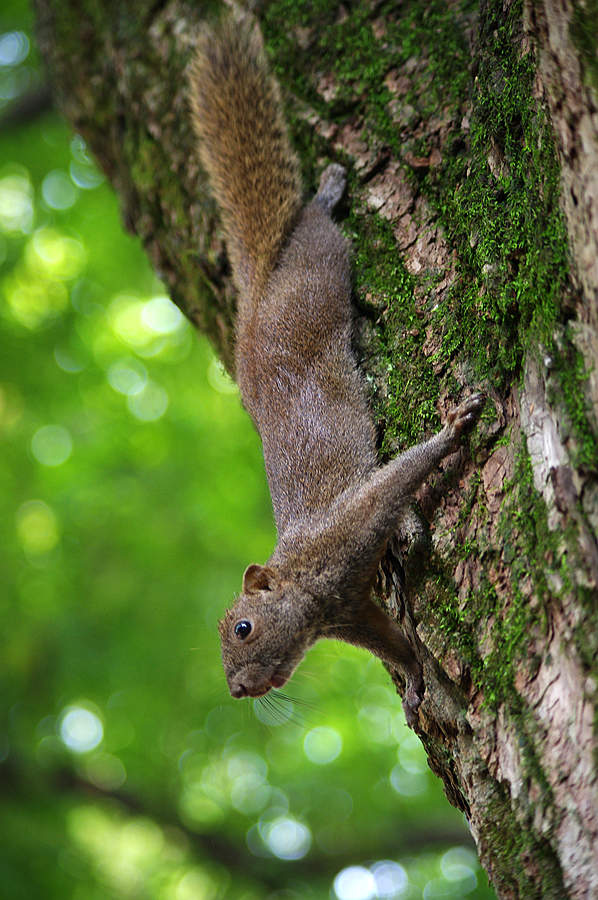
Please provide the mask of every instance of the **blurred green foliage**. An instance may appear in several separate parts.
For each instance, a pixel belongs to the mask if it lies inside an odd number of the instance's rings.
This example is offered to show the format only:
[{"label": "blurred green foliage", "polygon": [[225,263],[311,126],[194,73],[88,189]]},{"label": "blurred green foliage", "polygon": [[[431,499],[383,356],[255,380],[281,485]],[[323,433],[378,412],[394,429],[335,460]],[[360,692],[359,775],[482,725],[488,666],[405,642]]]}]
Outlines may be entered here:
[{"label": "blurred green foliage", "polygon": [[[445,801],[417,739],[404,725],[400,703],[379,663],[358,650],[329,642],[314,649],[292,682],[293,702],[280,697],[275,708],[229,699],[220,665],[216,621],[237,590],[245,564],[266,559],[275,540],[258,439],[217,359],[166,298],[137,242],[122,232],[116,199],[89,157],[84,143],[52,112],[3,127],[0,137],[0,462],[1,669],[0,744],[0,896],[12,898],[159,898],[165,900],[228,898],[492,898],[460,817]],[[0,13],[0,113],[43,79],[34,49],[30,11],[15,2]]]}]

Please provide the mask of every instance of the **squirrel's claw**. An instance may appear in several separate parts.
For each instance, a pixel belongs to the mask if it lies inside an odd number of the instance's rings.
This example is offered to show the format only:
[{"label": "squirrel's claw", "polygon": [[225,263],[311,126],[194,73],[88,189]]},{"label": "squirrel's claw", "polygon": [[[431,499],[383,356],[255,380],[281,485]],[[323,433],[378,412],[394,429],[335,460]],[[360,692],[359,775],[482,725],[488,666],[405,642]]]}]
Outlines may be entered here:
[{"label": "squirrel's claw", "polygon": [[471,431],[479,418],[486,399],[485,395],[480,392],[477,392],[466,399],[448,414],[447,419],[446,432],[452,445],[457,445],[461,437]]}]

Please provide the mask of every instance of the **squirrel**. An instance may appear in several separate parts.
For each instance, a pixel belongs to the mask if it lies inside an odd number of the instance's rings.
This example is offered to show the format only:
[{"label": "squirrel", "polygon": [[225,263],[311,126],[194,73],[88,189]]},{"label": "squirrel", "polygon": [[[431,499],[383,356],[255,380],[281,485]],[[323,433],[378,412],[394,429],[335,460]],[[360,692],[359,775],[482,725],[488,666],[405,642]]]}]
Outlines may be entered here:
[{"label": "squirrel", "polygon": [[278,541],[266,565],[250,564],[244,573],[241,594],[219,624],[223,664],[232,697],[258,697],[284,685],[310,646],[321,638],[333,638],[363,647],[403,673],[406,681],[404,708],[412,725],[424,693],[422,668],[404,631],[370,597],[381,558],[413,491],[445,456],[457,449],[460,437],[474,427],[485,399],[476,392],[451,412],[442,431],[382,466],[378,465],[374,425],[352,347],[353,315],[348,244],[330,217],[345,188],[345,168],[333,162],[324,170],[314,199],[303,206],[298,160],[287,134],[278,84],[268,68],[258,25],[228,17],[216,26],[202,26],[190,67],[190,102],[199,155],[219,210],[238,298],[235,355],[236,375],[242,400],[261,437]]}]

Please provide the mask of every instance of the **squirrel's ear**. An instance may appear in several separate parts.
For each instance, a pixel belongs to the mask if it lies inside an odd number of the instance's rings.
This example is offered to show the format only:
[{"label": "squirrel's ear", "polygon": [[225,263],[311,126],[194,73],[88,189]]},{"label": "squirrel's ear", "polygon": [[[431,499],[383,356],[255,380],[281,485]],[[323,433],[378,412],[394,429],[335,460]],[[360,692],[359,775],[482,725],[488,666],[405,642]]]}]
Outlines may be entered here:
[{"label": "squirrel's ear", "polygon": [[247,594],[251,594],[261,590],[273,590],[276,578],[276,573],[271,567],[252,564],[245,571],[243,578],[243,592]]}]

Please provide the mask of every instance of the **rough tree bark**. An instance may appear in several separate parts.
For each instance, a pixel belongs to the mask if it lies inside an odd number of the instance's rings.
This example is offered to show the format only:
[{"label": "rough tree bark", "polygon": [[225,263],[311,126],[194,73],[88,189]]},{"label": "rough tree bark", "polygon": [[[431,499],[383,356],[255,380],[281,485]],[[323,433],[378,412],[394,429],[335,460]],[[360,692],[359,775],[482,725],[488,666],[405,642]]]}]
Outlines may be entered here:
[{"label": "rough tree bark", "polygon": [[[417,729],[450,801],[466,813],[482,860],[500,897],[589,898],[598,896],[598,795],[596,777],[596,711],[598,464],[598,119],[594,2],[500,0],[306,5],[271,0],[259,12],[274,67],[284,87],[291,127],[309,186],[329,157],[347,162],[351,175],[343,224],[354,245],[356,297],[361,313],[357,340],[387,455],[422,435],[465,386],[485,389],[490,399],[483,424],[468,453],[457,453],[417,499],[432,527],[424,565],[420,547],[406,549],[385,567],[388,604],[417,638],[428,686]],[[124,220],[140,237],[176,303],[209,338],[232,371],[234,299],[217,219],[195,156],[186,102],[184,73],[199,15],[195,3],[138,1],[134,16],[118,3],[36,0],[40,39],[64,113],[87,141],[121,197]]]}]

